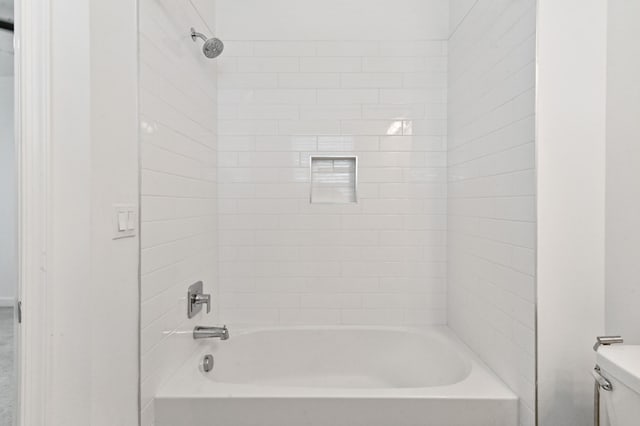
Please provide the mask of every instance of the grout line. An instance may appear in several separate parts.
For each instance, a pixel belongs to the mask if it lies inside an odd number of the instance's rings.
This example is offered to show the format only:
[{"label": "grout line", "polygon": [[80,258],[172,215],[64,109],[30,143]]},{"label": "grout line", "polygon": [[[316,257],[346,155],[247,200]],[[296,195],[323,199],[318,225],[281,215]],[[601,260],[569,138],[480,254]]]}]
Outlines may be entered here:
[{"label": "grout line", "polygon": [[467,18],[472,12],[473,10],[479,2],[479,0],[475,0],[474,4],[473,4],[458,23],[455,28],[451,31],[450,32],[449,37],[446,41],[450,41],[456,33],[457,31],[462,25]]}]

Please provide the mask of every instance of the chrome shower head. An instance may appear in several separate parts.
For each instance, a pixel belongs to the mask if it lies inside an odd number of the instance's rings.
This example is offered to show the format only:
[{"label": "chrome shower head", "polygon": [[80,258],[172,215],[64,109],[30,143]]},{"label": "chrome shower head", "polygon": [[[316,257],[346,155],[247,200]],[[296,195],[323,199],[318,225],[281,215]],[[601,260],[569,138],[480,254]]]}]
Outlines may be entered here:
[{"label": "chrome shower head", "polygon": [[224,43],[220,40],[216,38],[211,38],[206,40],[203,46],[203,51],[204,55],[208,58],[215,58],[219,56],[223,52],[224,48]]},{"label": "chrome shower head", "polygon": [[197,38],[201,38],[204,42],[202,50],[204,54],[207,58],[216,58],[223,52],[224,48],[224,43],[220,39],[216,38],[207,38],[203,33],[196,32],[194,28],[191,28],[191,39],[195,42]]}]

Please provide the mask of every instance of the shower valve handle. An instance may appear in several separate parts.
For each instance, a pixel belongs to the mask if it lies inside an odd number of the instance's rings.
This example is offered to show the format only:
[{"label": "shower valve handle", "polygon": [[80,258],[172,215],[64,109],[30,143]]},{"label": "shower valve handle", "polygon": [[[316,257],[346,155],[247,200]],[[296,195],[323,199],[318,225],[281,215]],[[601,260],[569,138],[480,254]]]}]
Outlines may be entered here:
[{"label": "shower valve handle", "polygon": [[209,294],[192,294],[191,299],[191,304],[194,305],[205,305],[206,303],[207,308],[206,312],[210,314],[211,308],[211,295]]}]

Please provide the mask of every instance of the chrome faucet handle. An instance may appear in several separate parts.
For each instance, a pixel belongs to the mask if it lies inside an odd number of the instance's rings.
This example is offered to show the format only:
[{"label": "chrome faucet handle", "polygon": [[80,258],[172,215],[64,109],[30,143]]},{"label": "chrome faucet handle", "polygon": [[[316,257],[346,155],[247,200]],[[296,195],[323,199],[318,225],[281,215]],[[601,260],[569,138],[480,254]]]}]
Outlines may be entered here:
[{"label": "chrome faucet handle", "polygon": [[209,294],[193,294],[191,297],[191,303],[194,305],[206,305],[207,307],[206,313],[210,313],[211,309],[211,295]]},{"label": "chrome faucet handle", "polygon": [[203,281],[199,281],[191,285],[188,289],[186,301],[187,301],[187,317],[192,318],[201,311],[202,305],[206,304],[207,308],[207,313],[211,313],[211,295],[203,293]]}]

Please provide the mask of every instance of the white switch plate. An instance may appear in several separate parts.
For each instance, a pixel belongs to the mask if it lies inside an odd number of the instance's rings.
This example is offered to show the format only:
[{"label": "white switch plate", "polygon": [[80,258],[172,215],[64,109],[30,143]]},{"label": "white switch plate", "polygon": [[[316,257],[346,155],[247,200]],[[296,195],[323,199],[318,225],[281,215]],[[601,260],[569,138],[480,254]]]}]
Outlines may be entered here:
[{"label": "white switch plate", "polygon": [[136,235],[138,219],[137,207],[134,205],[119,204],[114,206],[113,219],[113,239],[119,239],[133,237]]}]

